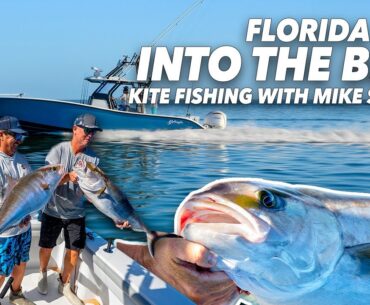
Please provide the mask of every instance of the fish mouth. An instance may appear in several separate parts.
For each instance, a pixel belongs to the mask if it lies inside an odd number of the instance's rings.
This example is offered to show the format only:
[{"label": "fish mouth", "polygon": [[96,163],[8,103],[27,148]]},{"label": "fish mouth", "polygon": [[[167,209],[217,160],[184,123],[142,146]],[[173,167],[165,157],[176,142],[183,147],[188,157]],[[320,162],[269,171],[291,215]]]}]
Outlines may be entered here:
[{"label": "fish mouth", "polygon": [[209,229],[216,230],[220,233],[232,235],[239,235],[251,243],[263,243],[266,239],[271,229],[271,225],[250,211],[244,209],[232,201],[220,196],[213,194],[205,194],[200,196],[195,196],[185,203],[175,222],[175,232],[178,234],[182,234],[188,225],[193,225],[192,226],[196,225],[205,229]]}]

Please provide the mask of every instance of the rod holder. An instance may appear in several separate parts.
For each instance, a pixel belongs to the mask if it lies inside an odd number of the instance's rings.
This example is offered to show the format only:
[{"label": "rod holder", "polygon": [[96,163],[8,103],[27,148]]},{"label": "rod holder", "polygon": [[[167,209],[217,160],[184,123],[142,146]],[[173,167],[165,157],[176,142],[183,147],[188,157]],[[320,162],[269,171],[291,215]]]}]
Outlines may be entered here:
[{"label": "rod holder", "polygon": [[113,253],[113,249],[112,251],[113,245],[113,240],[114,239],[110,238],[106,241],[108,241],[107,246],[108,247],[103,250],[108,253]]}]

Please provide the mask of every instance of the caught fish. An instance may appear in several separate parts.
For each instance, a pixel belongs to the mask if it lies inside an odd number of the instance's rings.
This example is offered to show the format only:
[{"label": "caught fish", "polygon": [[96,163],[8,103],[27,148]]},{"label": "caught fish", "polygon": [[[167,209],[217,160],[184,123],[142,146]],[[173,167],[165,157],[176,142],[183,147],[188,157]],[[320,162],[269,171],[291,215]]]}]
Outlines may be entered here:
[{"label": "caught fish", "polygon": [[370,194],[343,192],[305,185],[296,185],[259,179],[220,179],[188,195],[177,209],[175,217],[175,232],[187,239],[205,245],[219,256],[215,270],[224,270],[241,289],[249,291],[255,297],[259,304],[280,305],[346,305],[350,304],[363,305],[370,303]]},{"label": "caught fish", "polygon": [[149,230],[141,219],[136,213],[129,201],[127,197],[109,178],[101,169],[92,163],[80,159],[74,166],[73,171],[78,175],[78,183],[85,196],[98,210],[113,220],[116,225],[120,225],[128,221],[131,229],[135,231],[146,233],[149,252],[154,257],[154,248],[153,250],[154,241],[158,236],[157,232]]},{"label": "caught fish", "polygon": [[55,190],[65,173],[62,165],[49,165],[40,168],[18,180],[12,189],[7,190],[3,204],[0,209],[0,234],[6,230],[19,224],[26,216],[31,214],[44,208],[51,198]]},{"label": "caught fish", "polygon": [[116,225],[120,225],[127,221],[128,221],[132,229],[135,231],[149,232],[142,220],[137,216],[134,209],[130,203],[127,197],[109,178],[101,169],[92,163],[83,160],[79,160],[72,170],[76,172],[78,179],[78,183],[85,196],[98,210],[113,220]]}]

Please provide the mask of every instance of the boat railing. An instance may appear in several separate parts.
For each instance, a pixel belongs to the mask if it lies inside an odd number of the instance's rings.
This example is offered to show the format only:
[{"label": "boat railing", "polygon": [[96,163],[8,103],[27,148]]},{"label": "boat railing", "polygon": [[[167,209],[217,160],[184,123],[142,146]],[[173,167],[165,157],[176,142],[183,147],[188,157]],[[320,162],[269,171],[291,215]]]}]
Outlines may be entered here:
[{"label": "boat railing", "polygon": [[0,96],[11,97],[23,97],[24,95],[24,93],[14,93],[16,94],[10,93],[12,94],[0,94]]},{"label": "boat railing", "polygon": [[[87,229],[87,234],[86,247],[80,254],[79,262],[75,271],[72,275],[71,281],[72,285],[79,296],[85,300],[93,299],[100,300],[99,304],[114,305],[118,304],[127,305],[162,305],[172,303],[179,305],[193,305],[194,303],[161,279],[156,276],[114,246],[112,251],[104,251],[107,247],[107,241],[89,229]],[[30,274],[34,273],[38,274],[39,266],[39,251],[38,242],[40,234],[41,224],[38,220],[32,219],[32,244],[30,254],[30,260],[27,265],[27,269]],[[56,248],[54,247],[48,269],[60,272],[64,259],[64,239],[62,234],[58,239]],[[26,287],[27,292],[35,289],[35,284],[33,281],[30,286]],[[52,304],[61,304],[56,302]]]}]

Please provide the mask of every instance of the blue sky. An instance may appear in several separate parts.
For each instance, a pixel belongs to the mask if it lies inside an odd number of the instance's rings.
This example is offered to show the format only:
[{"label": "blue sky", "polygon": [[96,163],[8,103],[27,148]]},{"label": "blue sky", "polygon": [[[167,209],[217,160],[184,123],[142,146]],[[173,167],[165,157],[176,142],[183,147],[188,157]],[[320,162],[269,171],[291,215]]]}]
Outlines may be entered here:
[{"label": "blue sky", "polygon": [[[191,0],[160,0],[156,1],[142,0],[134,1],[104,0],[65,0],[61,1],[23,0],[1,0],[0,5],[0,93],[16,93],[23,92],[28,96],[71,99],[80,98],[83,82],[83,78],[91,74],[90,66],[97,66],[108,72],[123,54],[131,54],[139,51],[141,46],[148,46],[161,31],[195,1]],[[370,10],[370,1],[322,1],[277,1],[205,0],[195,11],[178,25],[158,44],[170,48],[176,46],[208,46],[215,48],[224,45],[231,45],[237,48],[243,56],[248,56],[252,49],[245,41],[246,24],[249,18],[272,18],[276,21],[285,18],[344,18],[350,21],[365,17]],[[242,73],[233,86],[256,86],[253,81],[254,73]],[[243,69],[248,71],[248,63],[243,61]]]}]

